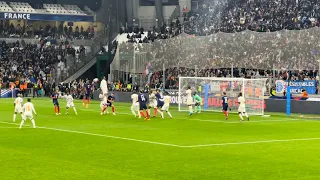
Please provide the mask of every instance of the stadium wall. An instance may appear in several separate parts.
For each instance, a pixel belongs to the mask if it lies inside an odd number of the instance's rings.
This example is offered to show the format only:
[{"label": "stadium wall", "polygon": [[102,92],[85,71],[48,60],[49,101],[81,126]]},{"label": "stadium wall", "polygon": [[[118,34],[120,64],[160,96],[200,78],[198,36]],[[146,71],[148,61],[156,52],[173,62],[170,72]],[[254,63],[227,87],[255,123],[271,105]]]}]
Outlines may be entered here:
[{"label": "stadium wall", "polygon": [[[320,115],[320,114],[319,108],[320,98],[318,99],[313,99],[313,101],[292,100],[291,103],[291,113],[302,114],[311,114]],[[286,111],[286,100],[269,99],[265,99],[265,103],[264,108],[266,113],[270,112],[274,112],[285,113]],[[130,103],[131,101],[131,93],[127,92],[113,92],[115,95],[115,100],[118,102],[126,102]],[[172,98],[172,104],[177,104],[178,102],[178,98],[175,92],[177,91],[170,91],[168,90]],[[250,101],[252,102],[249,102],[251,106],[259,108],[262,106],[260,102],[258,105],[258,102]],[[99,98],[99,91],[95,91],[93,97],[96,100],[100,99]],[[217,100],[217,101],[212,104],[214,106],[221,106],[220,101]],[[146,96],[148,96],[147,93]],[[216,98],[219,99],[221,98]]]}]

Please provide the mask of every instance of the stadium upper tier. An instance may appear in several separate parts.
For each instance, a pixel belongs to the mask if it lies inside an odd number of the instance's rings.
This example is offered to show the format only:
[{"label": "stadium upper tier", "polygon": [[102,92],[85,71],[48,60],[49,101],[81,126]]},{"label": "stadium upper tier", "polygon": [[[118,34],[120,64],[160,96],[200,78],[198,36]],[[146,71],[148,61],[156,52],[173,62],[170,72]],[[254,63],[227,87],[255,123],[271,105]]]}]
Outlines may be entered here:
[{"label": "stadium upper tier", "polygon": [[[13,12],[20,13],[38,13],[53,14],[57,14],[76,15],[89,15],[82,10],[76,5],[71,5],[51,4],[43,4],[43,9],[35,9],[30,5],[28,3],[18,2],[10,2],[8,3],[4,1],[0,1],[0,12],[8,12],[15,13]],[[89,12],[93,12],[91,10],[87,8],[88,13]]]}]

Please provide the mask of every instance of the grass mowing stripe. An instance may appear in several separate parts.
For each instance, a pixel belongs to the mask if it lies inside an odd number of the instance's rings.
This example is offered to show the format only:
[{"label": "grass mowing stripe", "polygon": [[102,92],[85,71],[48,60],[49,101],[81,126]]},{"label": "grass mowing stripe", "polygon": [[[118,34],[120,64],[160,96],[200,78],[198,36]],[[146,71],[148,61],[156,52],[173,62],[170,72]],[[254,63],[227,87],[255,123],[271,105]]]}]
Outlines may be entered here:
[{"label": "grass mowing stripe", "polygon": [[[306,119],[296,119],[276,120],[278,119],[270,120],[252,121],[242,121],[244,122],[239,121],[235,121],[219,120],[201,119],[197,119],[179,118],[172,118],[175,119],[180,120],[197,121],[207,122],[222,123],[255,123],[272,122],[283,122],[300,121],[312,121],[314,120]],[[101,111],[89,109],[81,109],[79,110],[86,111],[97,112],[97,113]],[[121,113],[116,112],[116,114],[121,115],[134,115],[131,113],[127,113],[119,112]],[[109,114],[111,114],[110,111]]]}]

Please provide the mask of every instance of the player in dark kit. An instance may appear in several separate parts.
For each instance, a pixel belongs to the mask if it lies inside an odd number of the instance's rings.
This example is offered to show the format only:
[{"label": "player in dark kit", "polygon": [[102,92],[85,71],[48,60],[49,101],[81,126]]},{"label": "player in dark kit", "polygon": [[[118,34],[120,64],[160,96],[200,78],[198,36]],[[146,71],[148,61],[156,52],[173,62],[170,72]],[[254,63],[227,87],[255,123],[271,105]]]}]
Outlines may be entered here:
[{"label": "player in dark kit", "polygon": [[59,90],[55,90],[57,91],[53,93],[52,96],[54,108],[54,110],[56,114],[56,115],[60,115],[60,108],[58,100],[59,96]]},{"label": "player in dark kit", "polygon": [[158,88],[156,95],[155,95],[157,98],[157,105],[158,109],[161,109],[163,107],[164,103],[164,97],[162,93],[161,93],[159,89]]},{"label": "player in dark kit", "polygon": [[112,111],[113,115],[117,115],[115,113],[115,108],[113,104],[115,97],[114,99],[114,94],[112,93],[109,97],[108,95],[107,102],[108,100],[107,107],[111,107],[112,109]]},{"label": "player in dark kit", "polygon": [[90,103],[90,99],[91,93],[93,89],[92,83],[91,85],[89,81],[89,79],[86,83],[84,89],[85,87],[85,97],[83,99],[83,105],[84,107],[86,102],[86,107],[87,109]]},{"label": "player in dark kit", "polygon": [[[138,96],[138,100],[140,108],[140,113],[142,117],[144,117],[145,120],[150,120],[150,117],[147,106],[147,102],[148,100],[143,93],[144,92],[140,92]],[[143,111],[145,110],[146,112],[146,116]]]},{"label": "player in dark kit", "polygon": [[222,110],[225,115],[226,119],[227,121],[228,119],[228,115],[229,117],[228,110],[228,97],[226,96],[226,92],[223,92],[222,103]]}]

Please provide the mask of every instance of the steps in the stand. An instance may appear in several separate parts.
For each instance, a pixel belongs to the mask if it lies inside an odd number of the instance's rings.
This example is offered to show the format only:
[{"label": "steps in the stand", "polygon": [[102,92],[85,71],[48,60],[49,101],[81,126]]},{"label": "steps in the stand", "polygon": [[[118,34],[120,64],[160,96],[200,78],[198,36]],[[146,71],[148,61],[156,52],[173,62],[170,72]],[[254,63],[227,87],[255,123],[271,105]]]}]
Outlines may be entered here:
[{"label": "steps in the stand", "polygon": [[74,74],[62,82],[66,82],[64,83],[76,80],[78,78],[84,73],[88,70],[95,64],[96,64],[96,57],[94,58],[88,63],[86,65],[80,69]]}]

